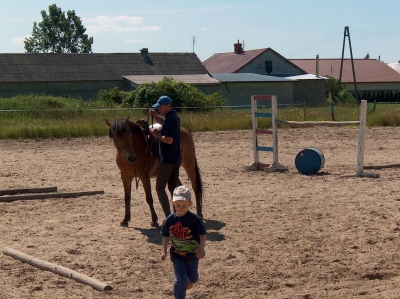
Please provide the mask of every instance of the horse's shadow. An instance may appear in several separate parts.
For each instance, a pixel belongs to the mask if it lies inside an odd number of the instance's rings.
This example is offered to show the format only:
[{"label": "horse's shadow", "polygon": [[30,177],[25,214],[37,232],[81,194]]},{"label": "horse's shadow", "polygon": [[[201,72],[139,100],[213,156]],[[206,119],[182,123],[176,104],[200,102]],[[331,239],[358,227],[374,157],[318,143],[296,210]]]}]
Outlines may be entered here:
[{"label": "horse's shadow", "polygon": [[[226,224],[222,222],[215,220],[204,220],[204,222],[207,232],[207,241],[215,241],[213,242],[221,241],[225,240],[225,236],[217,231],[221,229],[226,226]],[[149,228],[143,228],[135,227],[134,229],[140,232],[140,233],[148,238],[148,242],[159,245],[163,244],[162,243],[162,238],[160,232],[161,226],[157,227]]]},{"label": "horse's shadow", "polygon": [[205,225],[207,230],[219,230],[224,227],[226,226],[226,224],[217,220],[211,220],[213,219],[207,220],[205,218],[204,223]]},{"label": "horse's shadow", "polygon": [[147,228],[143,228],[135,227],[134,229],[139,231],[140,233],[148,238],[148,242],[155,244],[161,245],[162,243],[162,237],[160,233],[161,226],[157,227]]},{"label": "horse's shadow", "polygon": [[213,242],[221,241],[225,240],[225,236],[222,233],[218,232],[216,231],[218,231],[226,226],[227,225],[223,222],[216,220],[208,219],[210,220],[204,220],[204,223],[207,230],[207,240],[210,241],[215,241]]}]

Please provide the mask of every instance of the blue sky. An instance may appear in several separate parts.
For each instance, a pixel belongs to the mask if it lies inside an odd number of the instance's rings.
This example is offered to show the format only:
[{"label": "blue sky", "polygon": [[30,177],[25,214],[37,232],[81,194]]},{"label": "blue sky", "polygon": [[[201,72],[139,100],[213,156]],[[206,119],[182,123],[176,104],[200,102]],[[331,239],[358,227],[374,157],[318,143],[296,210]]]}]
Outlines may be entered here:
[{"label": "blue sky", "polygon": [[[23,40],[32,33],[33,21],[39,23],[42,19],[40,12],[44,10],[48,12],[48,6],[54,3],[65,12],[72,9],[81,18],[88,35],[94,38],[92,49],[94,53],[107,53],[138,52],[142,48],[149,48],[149,52],[194,52],[203,61],[214,54],[233,51],[233,44],[238,41],[243,42],[245,50],[250,50],[270,47],[287,58],[314,58],[318,53],[321,58],[341,58],[345,25],[349,26],[353,58],[363,58],[368,52],[371,58],[379,59],[388,63],[398,62],[400,58],[400,1],[394,0],[325,0],[282,0],[278,1],[262,0],[237,1],[233,0],[106,0],[60,0],[56,1],[32,0],[0,0],[0,53],[25,53]],[[345,57],[350,58],[349,42],[346,37]]]}]

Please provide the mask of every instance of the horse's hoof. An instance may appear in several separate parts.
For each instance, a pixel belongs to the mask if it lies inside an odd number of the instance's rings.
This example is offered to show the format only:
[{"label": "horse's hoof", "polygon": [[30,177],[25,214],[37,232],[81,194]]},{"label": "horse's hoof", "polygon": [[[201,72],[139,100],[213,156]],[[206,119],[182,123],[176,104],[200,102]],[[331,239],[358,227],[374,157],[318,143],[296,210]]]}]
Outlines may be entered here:
[{"label": "horse's hoof", "polygon": [[122,221],[120,224],[120,226],[124,227],[128,227],[128,222]]}]

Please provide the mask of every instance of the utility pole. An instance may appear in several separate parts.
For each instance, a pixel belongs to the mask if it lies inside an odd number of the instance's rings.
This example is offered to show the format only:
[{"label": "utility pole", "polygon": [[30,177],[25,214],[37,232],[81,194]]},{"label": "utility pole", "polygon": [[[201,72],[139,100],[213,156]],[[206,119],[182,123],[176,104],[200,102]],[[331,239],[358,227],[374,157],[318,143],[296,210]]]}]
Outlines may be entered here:
[{"label": "utility pole", "polygon": [[348,37],[350,52],[352,68],[354,84],[355,91],[357,104],[359,102],[358,95],[356,78],[355,73],[354,63],[352,51],[350,35],[349,28],[347,25],[344,29],[344,34],[342,51],[341,66],[340,70],[339,85],[341,85],[342,73],[343,65],[344,53],[346,36]]}]

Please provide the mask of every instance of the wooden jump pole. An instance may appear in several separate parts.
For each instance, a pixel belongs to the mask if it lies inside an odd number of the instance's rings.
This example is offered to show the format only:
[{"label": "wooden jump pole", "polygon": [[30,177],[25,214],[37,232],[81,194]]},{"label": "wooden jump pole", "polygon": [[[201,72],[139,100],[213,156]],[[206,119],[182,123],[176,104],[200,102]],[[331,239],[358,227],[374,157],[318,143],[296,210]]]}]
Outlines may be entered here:
[{"label": "wooden jump pole", "polygon": [[77,272],[68,268],[44,261],[39,259],[8,247],[4,247],[2,251],[4,255],[10,256],[22,262],[27,263],[33,266],[43,270],[52,272],[68,278],[74,279],[76,281],[90,286],[98,291],[107,291],[112,290],[112,286],[108,285],[97,280],[93,278]]},{"label": "wooden jump pole", "polygon": [[376,169],[391,168],[395,168],[400,167],[400,164],[388,164],[386,165],[374,165],[364,166],[364,169]]},{"label": "wooden jump pole", "polygon": [[0,190],[0,196],[5,195],[9,195],[25,193],[40,193],[53,192],[57,192],[57,187],[40,187],[36,188],[28,188],[12,189]]},{"label": "wooden jump pole", "polygon": [[21,195],[5,196],[1,196],[0,198],[0,202],[12,202],[18,200],[29,200],[36,199],[57,198],[69,198],[73,197],[86,196],[100,194],[104,194],[104,190],[100,190],[98,191],[92,191],[70,192],[59,193],[37,194]]},{"label": "wooden jump pole", "polygon": [[360,121],[339,121],[341,122],[333,121],[305,121],[301,122],[297,121],[288,121],[276,120],[277,125],[293,127],[304,127],[325,126],[344,126],[355,125],[359,125]]}]

